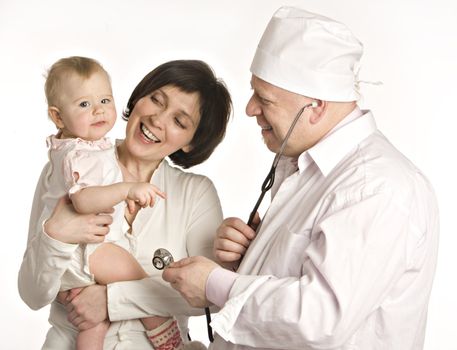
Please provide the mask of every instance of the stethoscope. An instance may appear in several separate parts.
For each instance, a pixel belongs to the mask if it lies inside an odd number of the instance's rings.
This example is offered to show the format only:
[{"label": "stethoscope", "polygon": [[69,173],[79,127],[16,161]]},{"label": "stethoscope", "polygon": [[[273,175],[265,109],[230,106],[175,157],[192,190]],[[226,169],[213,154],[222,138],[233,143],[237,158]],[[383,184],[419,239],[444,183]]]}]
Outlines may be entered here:
[{"label": "stethoscope", "polygon": [[[160,248],[155,251],[152,259],[152,263],[155,268],[159,270],[162,270],[171,264],[174,260],[172,255],[166,248]],[[207,325],[208,338],[212,343],[214,340],[212,328],[210,325],[211,321],[211,315],[210,311],[208,307],[206,307],[205,310]],[[189,339],[190,341],[190,337],[188,334]]]},{"label": "stethoscope", "polygon": [[160,248],[155,251],[152,259],[152,263],[155,268],[159,270],[161,270],[171,264],[174,260],[172,255],[169,251],[164,248]]},{"label": "stethoscope", "polygon": [[292,123],[284,139],[281,144],[279,152],[276,155],[274,159],[271,167],[261,187],[261,193],[249,217],[247,225],[254,229],[253,222],[254,218],[263,199],[265,195],[272,187],[274,183],[275,178],[275,174],[276,168],[287,144],[287,142],[298,120],[302,114],[305,109],[310,107],[315,108],[319,105],[317,101],[313,101],[310,103],[305,105],[299,110]]},{"label": "stethoscope", "polygon": [[[315,108],[319,105],[317,101],[313,101],[310,103],[305,105],[299,110],[292,123],[284,139],[281,144],[279,152],[276,154],[271,167],[261,187],[261,193],[249,217],[247,224],[251,227],[253,227],[253,221],[256,213],[266,193],[270,190],[274,183],[276,168],[287,144],[287,142],[298,120],[305,109],[310,107]],[[164,248],[160,248],[155,251],[152,259],[152,263],[157,270],[162,270],[174,261],[172,254]],[[205,308],[207,322],[208,334],[210,341],[213,342],[213,335],[211,326],[209,325],[211,318],[209,308]]]}]

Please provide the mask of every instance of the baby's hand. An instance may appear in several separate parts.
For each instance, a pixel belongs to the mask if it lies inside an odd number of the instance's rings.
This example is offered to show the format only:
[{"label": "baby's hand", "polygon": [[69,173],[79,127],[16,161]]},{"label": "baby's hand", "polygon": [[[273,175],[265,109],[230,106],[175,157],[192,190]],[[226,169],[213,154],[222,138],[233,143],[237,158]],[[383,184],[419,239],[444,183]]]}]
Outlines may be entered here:
[{"label": "baby's hand", "polygon": [[166,198],[165,193],[161,191],[155,186],[149,183],[133,183],[128,192],[127,199],[127,203],[130,213],[133,213],[135,209],[135,204],[137,204],[141,207],[144,208],[148,206],[152,207],[155,202],[155,196],[157,195],[164,199]]}]

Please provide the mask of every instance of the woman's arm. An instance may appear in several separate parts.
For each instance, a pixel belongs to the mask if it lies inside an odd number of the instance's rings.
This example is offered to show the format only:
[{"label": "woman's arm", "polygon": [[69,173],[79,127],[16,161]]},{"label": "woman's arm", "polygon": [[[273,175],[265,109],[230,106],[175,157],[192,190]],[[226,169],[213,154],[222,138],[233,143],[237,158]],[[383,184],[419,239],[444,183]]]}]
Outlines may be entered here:
[{"label": "woman's arm", "polygon": [[54,239],[43,232],[41,221],[42,213],[44,209],[44,205],[41,199],[45,189],[44,182],[50,168],[49,162],[43,169],[36,187],[29,224],[29,231],[27,245],[19,272],[18,277],[18,285],[19,293],[24,302],[31,308],[35,310],[39,309],[53,301],[58,292],[60,285],[60,277],[64,272],[70,261],[71,255],[78,246],[74,244],[68,244],[59,240]]},{"label": "woman's arm", "polygon": [[60,279],[71,260],[71,256],[77,247],[78,242],[96,242],[103,241],[104,237],[108,232],[108,226],[113,219],[108,215],[89,215],[81,216],[77,214],[67,200],[63,198],[58,203],[54,211],[45,225],[45,233],[41,225],[40,219],[43,206],[41,199],[44,189],[43,182],[49,168],[48,164],[43,170],[36,189],[30,220],[28,242],[18,276],[18,287],[21,298],[31,309],[40,309],[54,300],[60,288]]},{"label": "woman's arm", "polygon": [[[204,309],[190,307],[178,292],[174,290],[157,274],[141,280],[133,281],[116,282],[108,285],[106,291],[99,289],[90,291],[98,296],[85,297],[82,293],[75,300],[76,305],[71,306],[72,316],[79,324],[100,322],[105,316],[104,310],[108,305],[109,321],[117,321],[142,318],[154,315],[166,316],[181,315],[191,316],[204,314]],[[211,181],[203,177],[198,177],[198,181],[191,186],[186,187],[186,193],[192,196],[186,198],[186,205],[191,207],[185,211],[188,216],[184,220],[182,239],[184,239],[188,256],[203,255],[212,258],[213,242],[216,230],[222,220],[222,211],[217,193]],[[172,207],[173,214],[176,210],[182,219],[184,213],[177,208]],[[93,305],[94,300],[99,300],[98,306]],[[167,201],[173,201],[169,192]],[[143,241],[136,244],[147,244]],[[184,200],[179,194],[179,199]],[[150,234],[139,235],[144,239],[144,235]],[[91,308],[87,307],[91,303]]]},{"label": "woman's arm", "polygon": [[[111,321],[145,317],[151,315],[169,316],[174,315],[200,315],[204,313],[203,309],[190,307],[180,295],[180,294],[171,288],[169,284],[162,280],[159,274],[139,281],[119,282],[107,286],[109,316]],[[187,192],[192,194],[191,199],[187,197],[186,204],[191,204],[189,210],[189,217],[186,221],[183,237],[188,256],[202,255],[214,259],[212,255],[213,243],[216,230],[222,221],[222,212],[219,199],[216,190],[210,180],[199,176],[198,183],[188,187]]]}]

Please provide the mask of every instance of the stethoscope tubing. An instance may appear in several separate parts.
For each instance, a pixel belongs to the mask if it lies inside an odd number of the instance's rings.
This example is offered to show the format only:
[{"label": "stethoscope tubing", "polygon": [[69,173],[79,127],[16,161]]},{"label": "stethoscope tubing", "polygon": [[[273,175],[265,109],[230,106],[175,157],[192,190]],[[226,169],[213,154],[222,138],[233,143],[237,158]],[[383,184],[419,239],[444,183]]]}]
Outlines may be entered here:
[{"label": "stethoscope tubing", "polygon": [[299,110],[292,123],[288,130],[288,131],[281,144],[279,152],[276,154],[271,167],[261,187],[261,193],[254,207],[249,216],[247,225],[253,228],[253,221],[256,213],[266,193],[270,190],[274,183],[275,175],[276,168],[283,153],[287,144],[289,138],[295,126],[303,112],[307,108],[314,106],[314,103],[310,103],[305,105]]}]

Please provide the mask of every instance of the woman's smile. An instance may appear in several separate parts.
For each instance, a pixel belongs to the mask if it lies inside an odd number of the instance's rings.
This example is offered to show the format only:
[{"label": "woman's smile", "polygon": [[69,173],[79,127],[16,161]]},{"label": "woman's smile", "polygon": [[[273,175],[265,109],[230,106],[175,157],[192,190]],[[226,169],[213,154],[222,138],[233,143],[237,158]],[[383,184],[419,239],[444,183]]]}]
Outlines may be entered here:
[{"label": "woman's smile", "polygon": [[145,124],[141,123],[140,124],[140,128],[142,136],[147,139],[147,141],[158,143],[162,141],[148,129]]}]

